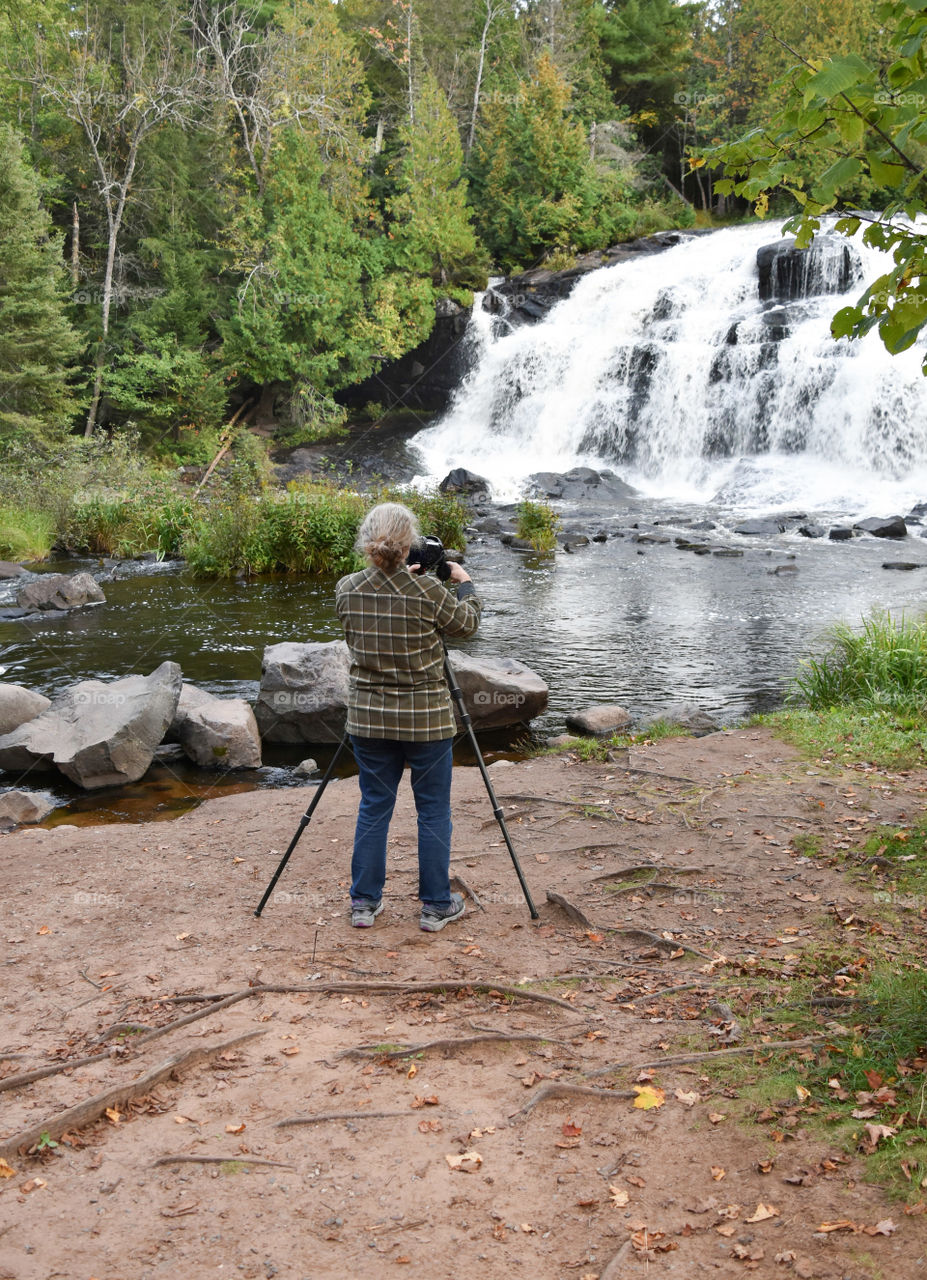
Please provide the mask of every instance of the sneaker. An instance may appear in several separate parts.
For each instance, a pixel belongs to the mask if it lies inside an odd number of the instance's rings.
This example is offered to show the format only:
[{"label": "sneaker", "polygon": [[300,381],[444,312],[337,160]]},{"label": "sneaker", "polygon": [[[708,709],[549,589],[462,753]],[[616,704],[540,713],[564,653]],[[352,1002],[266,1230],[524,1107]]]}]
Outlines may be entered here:
[{"label": "sneaker", "polygon": [[420,929],[429,932],[439,931],[447,924],[457,920],[464,914],[465,909],[463,897],[458,893],[451,893],[451,904],[443,909],[427,905],[423,908],[420,920]]},{"label": "sneaker", "polygon": [[367,928],[373,926],[375,919],[382,911],[384,905],[382,901],[376,903],[360,901],[352,901],[351,922],[353,928]]}]

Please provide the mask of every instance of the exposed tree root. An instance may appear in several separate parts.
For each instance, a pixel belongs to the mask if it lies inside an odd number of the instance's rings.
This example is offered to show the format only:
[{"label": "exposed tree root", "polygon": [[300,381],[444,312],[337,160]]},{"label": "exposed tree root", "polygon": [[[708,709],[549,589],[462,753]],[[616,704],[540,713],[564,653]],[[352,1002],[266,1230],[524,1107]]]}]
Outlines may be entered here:
[{"label": "exposed tree root", "polygon": [[200,1046],[173,1056],[129,1083],[115,1086],[76,1105],[47,1117],[23,1132],[0,1142],[0,1157],[9,1158],[21,1151],[27,1152],[46,1135],[53,1140],[60,1138],[66,1131],[83,1128],[99,1119],[109,1109],[115,1109],[135,1098],[143,1096],[168,1077],[218,1053],[243,1044],[265,1033],[260,1029],[208,1047]]},{"label": "exposed tree root", "polygon": [[264,1166],[294,1169],[294,1165],[286,1163],[239,1154],[235,1155],[181,1155],[159,1157],[148,1166],[152,1168],[161,1166],[177,1164],[247,1164],[253,1166]]},{"label": "exposed tree root", "polygon": [[361,1045],[341,1051],[337,1056],[341,1058],[397,1057],[434,1050],[446,1050],[455,1051],[479,1044],[497,1043],[541,1042],[555,1044],[561,1042],[550,1037],[531,1033],[499,1031],[488,1029],[473,1036],[444,1038],[413,1044],[400,1044],[394,1043]]},{"label": "exposed tree root", "polygon": [[610,1090],[557,1081],[544,1084],[531,1098],[526,1105],[510,1115],[509,1120],[516,1119],[529,1113],[541,1102],[552,1097],[580,1097],[612,1100],[619,1099],[628,1100],[637,1096],[634,1090]]},{"label": "exposed tree root", "polygon": [[450,877],[450,884],[452,889],[456,888],[470,898],[476,907],[481,911],[485,910],[477,895],[466,881],[459,874],[455,874]]},{"label": "exposed tree root", "polygon": [[412,1111],[407,1110],[395,1110],[391,1111],[361,1111],[320,1113],[312,1116],[300,1116],[287,1118],[276,1122],[275,1127],[289,1127],[344,1120],[363,1120],[389,1118],[404,1116],[414,1119]]},{"label": "exposed tree root", "polygon": [[632,1063],[615,1063],[584,1073],[590,1078],[600,1077],[616,1071],[635,1071],[725,1058],[752,1053],[767,1053],[783,1050],[793,1050],[823,1044],[851,1033],[847,1032],[807,1037],[802,1039],[763,1043],[666,1057],[657,1060]]},{"label": "exposed tree root", "polygon": [[494,992],[507,997],[549,1004],[575,1012],[574,1007],[566,1001],[521,987],[514,987],[493,982],[466,980],[439,980],[425,983],[409,983],[382,981],[368,981],[320,982],[303,985],[266,984],[257,986],[235,993],[195,993],[167,998],[175,1003],[192,1002],[221,1001],[212,1008],[226,1007],[224,1003],[264,994],[346,994],[363,993],[404,995],[408,994],[470,991],[490,994]]}]

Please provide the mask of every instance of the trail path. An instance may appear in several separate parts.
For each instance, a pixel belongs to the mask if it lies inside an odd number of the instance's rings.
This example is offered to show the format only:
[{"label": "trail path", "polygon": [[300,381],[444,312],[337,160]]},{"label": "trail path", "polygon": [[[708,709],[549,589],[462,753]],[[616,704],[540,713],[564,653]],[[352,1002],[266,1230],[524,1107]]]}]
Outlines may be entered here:
[{"label": "trail path", "polygon": [[[927,1222],[863,1181],[862,1159],[832,1147],[795,1111],[777,1129],[742,1122],[737,1091],[707,1072],[703,1055],[789,1039],[795,1032],[770,1016],[777,979],[809,949],[866,928],[880,909],[871,892],[792,843],[816,835],[826,849],[861,842],[871,827],[905,821],[923,808],[927,777],[860,769],[832,775],[809,765],[765,730],[749,729],[631,749],[631,770],[553,757],[493,768],[493,778],[542,920],[531,922],[476,768],[455,772],[454,870],[472,893],[464,920],[432,936],[417,930],[414,811],[404,782],[392,830],[386,909],[372,931],[352,931],[344,908],[357,782],[333,783],[260,921],[252,912],[312,792],[254,792],[209,802],[173,823],[18,831],[0,838],[3,962],[0,1091],[10,1077],[88,1057],[98,1060],[0,1092],[0,1150],[13,1174],[0,1179],[0,1276],[6,1280],[127,1280],[219,1276],[313,1280],[397,1267],[426,1280],[521,1275],[537,1280],[760,1275],[826,1280],[927,1276]],[[726,982],[765,972],[774,994],[731,1012]],[[848,1010],[822,1007],[818,1035],[837,1038]],[[27,1156],[18,1148],[45,1131],[58,1145]],[[646,1111],[633,1103],[648,1088],[662,1104]],[[908,946],[924,946],[915,912]],[[156,1037],[150,1033],[194,1013],[201,1015]]]}]

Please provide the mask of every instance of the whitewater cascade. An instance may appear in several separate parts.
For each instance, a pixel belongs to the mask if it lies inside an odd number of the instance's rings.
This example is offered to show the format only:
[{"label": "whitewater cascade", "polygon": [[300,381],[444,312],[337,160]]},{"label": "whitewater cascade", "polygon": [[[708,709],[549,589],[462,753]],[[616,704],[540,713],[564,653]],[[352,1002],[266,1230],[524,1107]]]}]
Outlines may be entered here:
[{"label": "whitewater cascade", "polygon": [[778,227],[767,222],[693,237],[659,254],[591,272],[540,323],[515,326],[475,305],[469,338],[478,346],[477,360],[443,419],[413,438],[429,478],[441,478],[452,466],[465,466],[489,478],[498,498],[514,498],[534,471],[565,471],[578,465],[612,469],[648,496],[705,502],[713,500],[742,509],[802,504],[820,509],[895,509],[927,497],[927,381],[921,372],[922,348],[890,357],[875,332],[860,341],[833,340],[828,327],[844,293],[852,300],[889,266],[885,256],[833,233],[799,264],[779,246],[765,254],[765,279],[756,266],[758,251],[776,242]]}]

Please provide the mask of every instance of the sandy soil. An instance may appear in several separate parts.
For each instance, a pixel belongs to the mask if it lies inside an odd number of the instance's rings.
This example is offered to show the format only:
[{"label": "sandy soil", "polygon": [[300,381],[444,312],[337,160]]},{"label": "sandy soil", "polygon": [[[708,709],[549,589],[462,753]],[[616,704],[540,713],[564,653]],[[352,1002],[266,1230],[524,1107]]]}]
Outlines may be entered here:
[{"label": "sandy soil", "polygon": [[[873,895],[789,844],[802,832],[850,842],[878,822],[894,823],[922,809],[926,778],[861,769],[837,776],[810,767],[765,731],[750,729],[632,749],[630,770],[551,757],[492,769],[541,920],[532,922],[476,769],[455,773],[455,870],[475,897],[462,921],[433,936],[418,931],[413,804],[405,782],[392,831],[387,907],[372,931],[350,930],[345,893],[357,782],[333,783],[260,920],[252,913],[312,791],[254,792],[210,802],[175,822],[137,826],[20,830],[1,837],[4,1078],[89,1055],[101,1060],[4,1091],[0,1141],[11,1174],[0,1179],[0,1277],[18,1280],[147,1280],[156,1277],[344,1277],[374,1268],[432,1278],[529,1276],[536,1280],[755,1274],[829,1280],[927,1276],[927,1217],[908,1214],[863,1180],[861,1161],[830,1148],[797,1117],[778,1143],[760,1126],[737,1124],[722,1086],[705,1074],[704,1063],[661,1064],[682,1051],[717,1051],[726,1011],[711,1008],[723,976],[801,954],[841,917],[871,918]],[[658,867],[652,886],[618,894],[605,876],[642,865]],[[773,1042],[789,1032],[741,1013],[743,1043]],[[118,1087],[101,1119],[57,1115]],[[149,1042],[119,1023],[159,1028],[192,1012],[202,1016]],[[23,1154],[22,1137],[38,1126],[62,1137],[36,1154]],[[573,1082],[614,1093],[537,1097],[543,1087]],[[892,1219],[890,1235],[818,1229],[840,1218],[868,1228]],[[664,1090],[665,1103],[648,1111],[633,1106],[634,1085]],[[248,992],[220,1010],[177,996]],[[176,1062],[174,1073],[125,1100],[143,1074]],[[550,890],[586,915],[588,928],[546,897]],[[391,1054],[389,1046],[458,1043]]]}]

